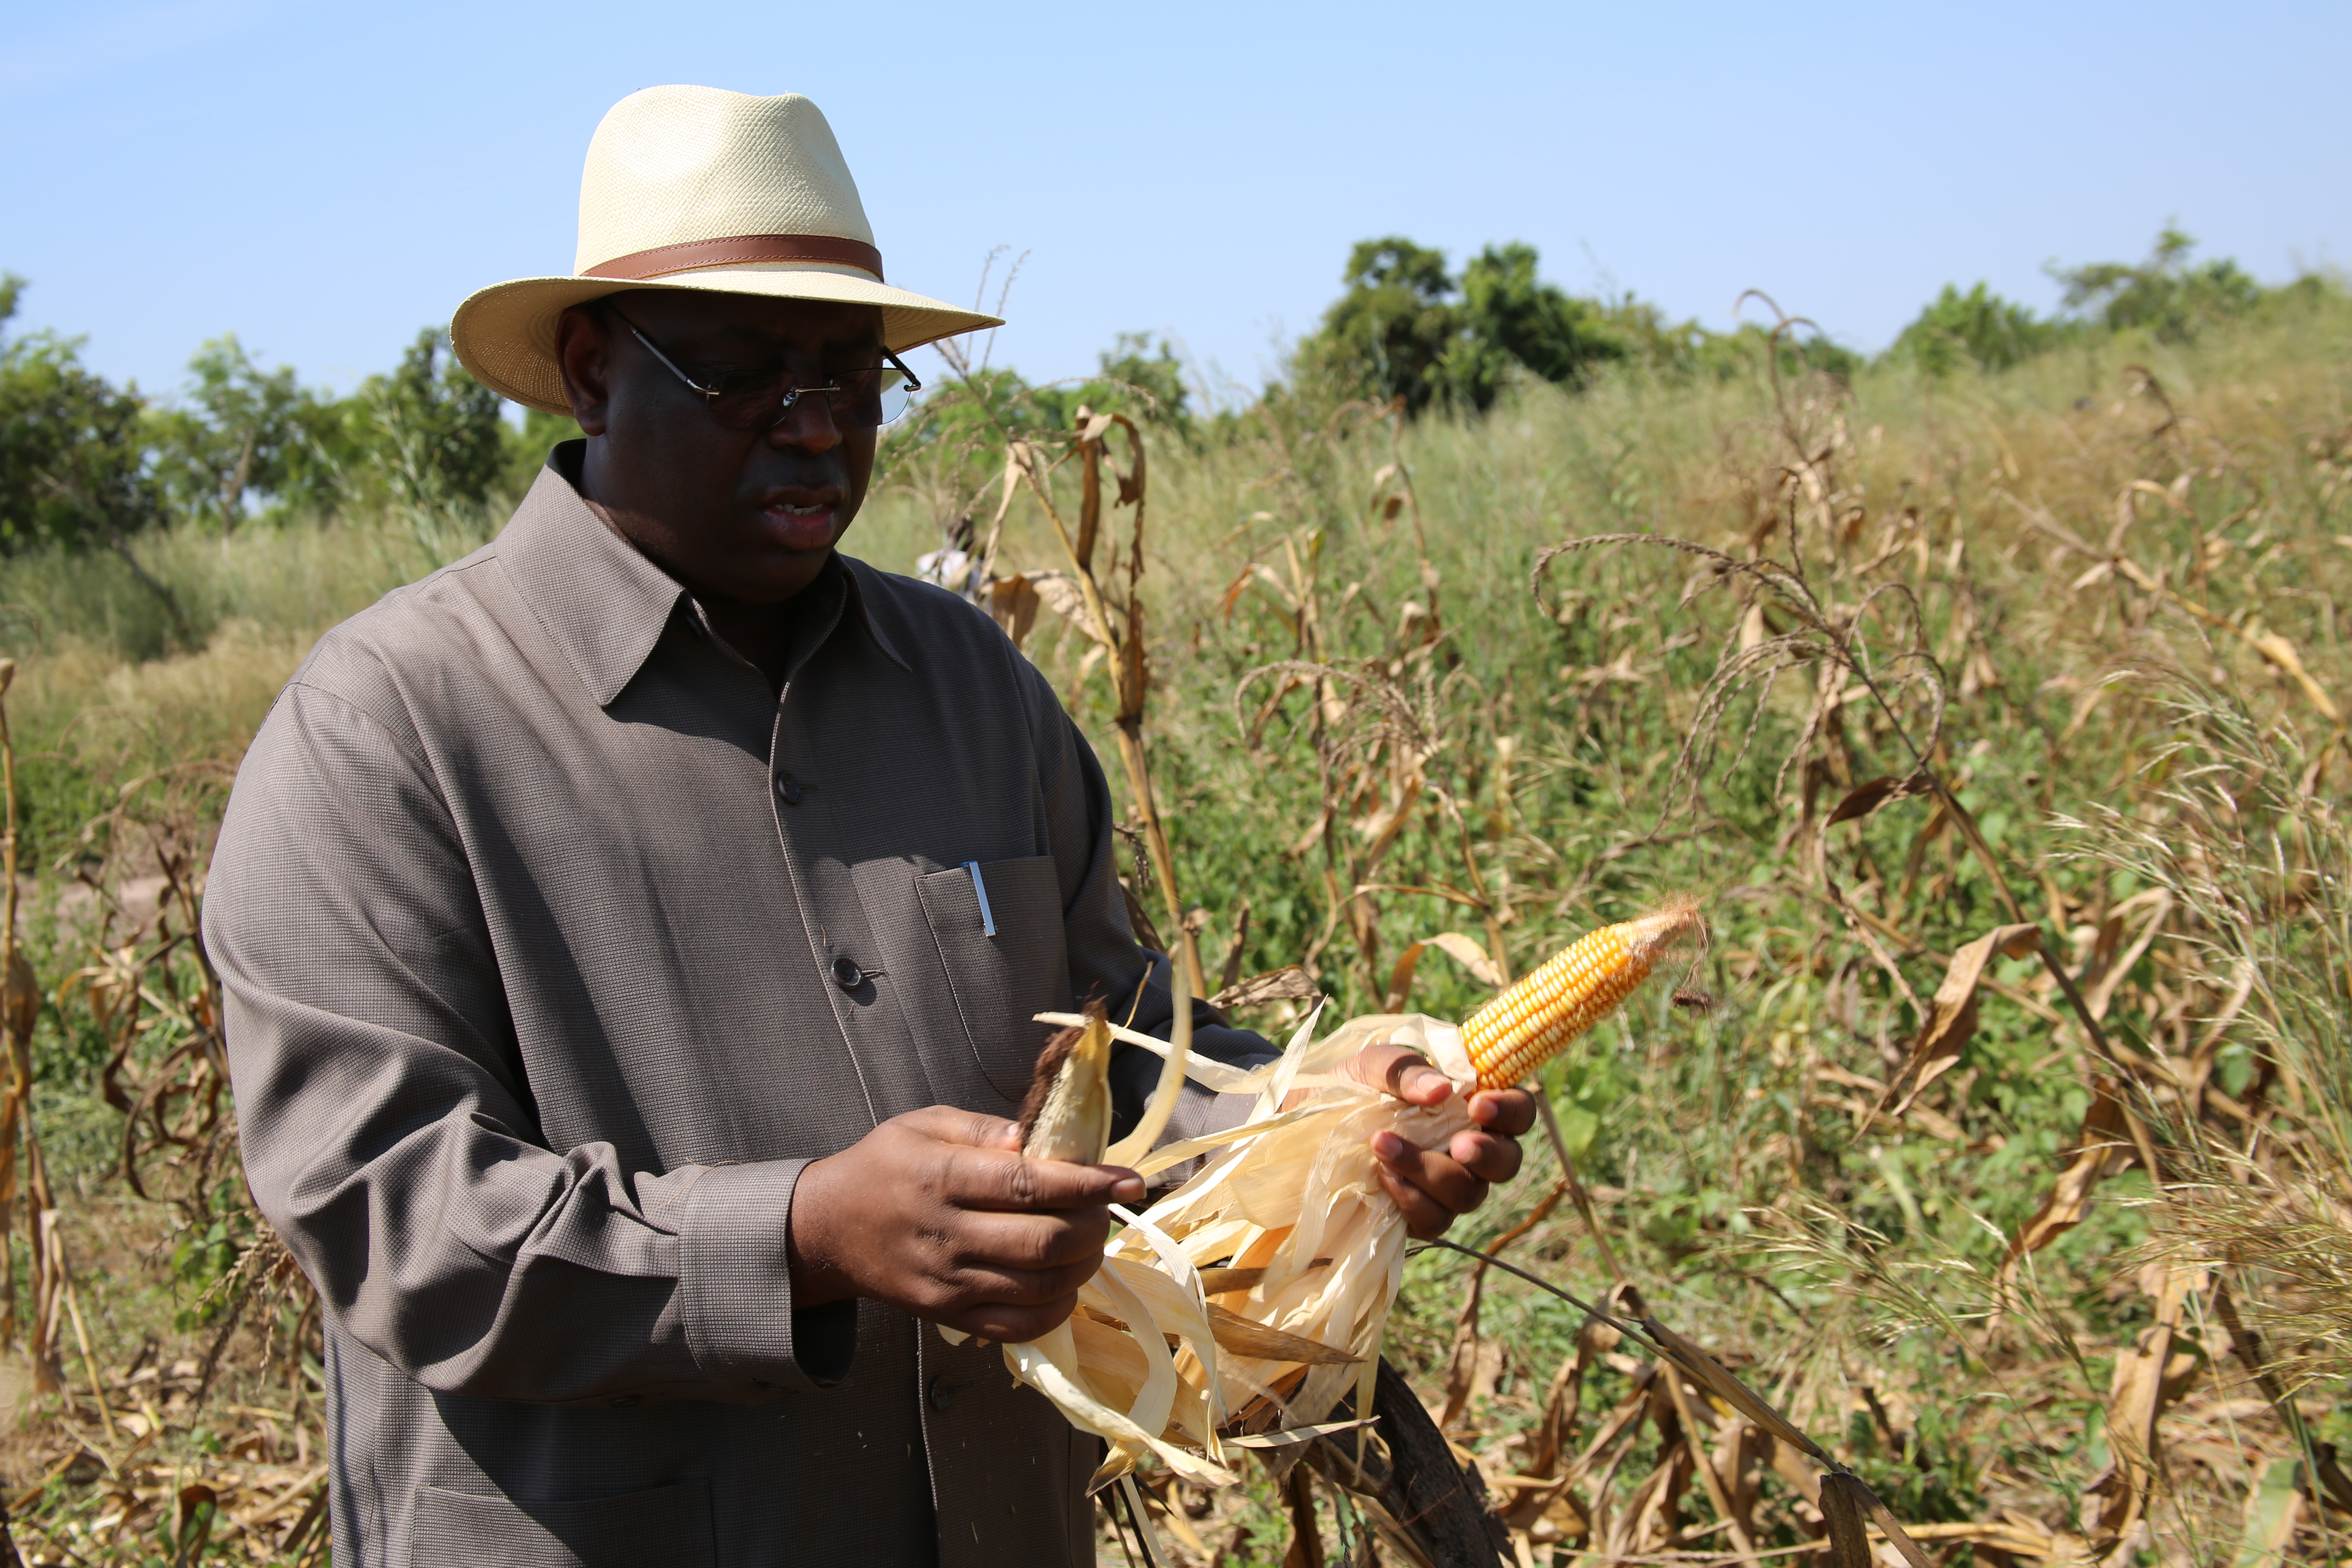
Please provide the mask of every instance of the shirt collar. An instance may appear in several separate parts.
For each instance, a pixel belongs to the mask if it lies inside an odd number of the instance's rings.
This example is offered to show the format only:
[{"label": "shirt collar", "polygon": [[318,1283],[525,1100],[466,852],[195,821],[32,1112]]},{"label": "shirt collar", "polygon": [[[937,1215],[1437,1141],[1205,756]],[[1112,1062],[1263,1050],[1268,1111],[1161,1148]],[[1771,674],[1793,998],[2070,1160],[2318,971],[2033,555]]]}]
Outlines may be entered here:
[{"label": "shirt collar", "polygon": [[[585,442],[574,439],[557,446],[498,540],[498,552],[511,579],[601,708],[609,705],[641,668],[684,603],[696,615],[688,590],[610,528],[583,500],[577,487]],[[855,620],[885,655],[904,668],[911,668],[874,622],[868,601],[872,588],[863,578],[873,570],[835,553],[808,592],[843,595]]]}]

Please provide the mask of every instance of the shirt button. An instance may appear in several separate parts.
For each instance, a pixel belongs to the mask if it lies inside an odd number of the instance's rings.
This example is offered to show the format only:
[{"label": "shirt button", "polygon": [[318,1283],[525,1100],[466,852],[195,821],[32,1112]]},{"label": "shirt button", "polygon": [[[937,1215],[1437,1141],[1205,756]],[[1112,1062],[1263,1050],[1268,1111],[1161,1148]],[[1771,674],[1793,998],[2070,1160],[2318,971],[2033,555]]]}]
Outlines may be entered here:
[{"label": "shirt button", "polygon": [[802,785],[793,774],[788,772],[778,775],[774,785],[776,792],[788,806],[795,806],[801,803],[803,792]]},{"label": "shirt button", "polygon": [[859,964],[846,956],[836,958],[832,966],[832,974],[836,984],[845,991],[855,991],[864,981],[866,976]]},{"label": "shirt button", "polygon": [[941,1375],[933,1377],[929,1385],[927,1394],[928,1400],[933,1409],[943,1414],[953,1408],[961,1385]]}]

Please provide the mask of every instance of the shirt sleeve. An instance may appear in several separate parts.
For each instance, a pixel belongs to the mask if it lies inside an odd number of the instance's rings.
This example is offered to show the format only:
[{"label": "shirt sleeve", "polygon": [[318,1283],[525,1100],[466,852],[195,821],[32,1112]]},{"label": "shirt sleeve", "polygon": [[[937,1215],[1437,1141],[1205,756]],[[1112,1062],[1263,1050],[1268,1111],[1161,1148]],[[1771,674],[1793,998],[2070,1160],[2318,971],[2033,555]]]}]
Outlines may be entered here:
[{"label": "shirt sleeve", "polygon": [[[1112,799],[1099,761],[1042,675],[1022,659],[1029,683],[1029,703],[1055,859],[1063,879],[1064,919],[1074,994],[1082,1000],[1101,997],[1117,1019],[1141,1032],[1170,1038],[1175,1017],[1167,957],[1139,946],[1131,930],[1118,878]],[[1205,998],[1193,998],[1193,1051],[1245,1069],[1274,1058],[1280,1053],[1259,1034],[1234,1026]],[[1190,1080],[1160,1142],[1179,1141],[1236,1125],[1247,1115],[1255,1097],[1220,1094]],[[1118,1045],[1109,1072],[1118,1135],[1133,1129],[1157,1084],[1163,1058],[1139,1047]],[[1188,1176],[1196,1163],[1188,1161],[1153,1178],[1156,1185],[1171,1185]]]},{"label": "shirt sleeve", "polygon": [[458,831],[420,746],[365,710],[297,677],[273,710],[240,768],[208,878],[204,936],[226,992],[226,1031],[247,1177],[260,1210],[289,1244],[339,1330],[422,1385],[450,1394],[543,1403],[677,1396],[743,1403],[839,1381],[855,1350],[855,1303],[793,1311],[785,1238],[799,1161],[652,1172],[628,1170],[607,1142],[551,1149],[537,1125],[493,947]]}]

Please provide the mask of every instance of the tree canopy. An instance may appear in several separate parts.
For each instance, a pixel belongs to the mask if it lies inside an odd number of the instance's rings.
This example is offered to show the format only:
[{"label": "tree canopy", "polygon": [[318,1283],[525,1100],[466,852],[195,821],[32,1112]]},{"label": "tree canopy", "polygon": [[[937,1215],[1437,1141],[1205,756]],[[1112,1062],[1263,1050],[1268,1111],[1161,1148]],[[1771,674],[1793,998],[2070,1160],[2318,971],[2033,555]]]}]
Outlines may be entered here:
[{"label": "tree canopy", "polygon": [[1537,248],[1520,242],[1487,247],[1454,278],[1443,253],[1393,236],[1357,243],[1341,279],[1346,292],[1328,310],[1319,331],[1300,346],[1299,363],[1309,373],[1359,384],[1403,402],[1415,414],[1439,402],[1485,411],[1516,369],[1560,384],[1577,384],[1596,363],[1626,357],[1627,342],[1607,321],[1604,306],[1574,297],[1538,278]]}]

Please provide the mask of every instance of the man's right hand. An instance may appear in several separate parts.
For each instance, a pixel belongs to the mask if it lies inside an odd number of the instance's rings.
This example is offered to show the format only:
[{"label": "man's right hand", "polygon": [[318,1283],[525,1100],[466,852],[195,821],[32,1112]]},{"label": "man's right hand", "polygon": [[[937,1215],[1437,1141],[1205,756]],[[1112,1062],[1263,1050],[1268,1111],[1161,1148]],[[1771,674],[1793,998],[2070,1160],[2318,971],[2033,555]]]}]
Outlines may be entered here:
[{"label": "man's right hand", "polygon": [[1128,1168],[1024,1159],[1019,1152],[1019,1124],[942,1106],[892,1118],[847,1150],[809,1164],[795,1183],[789,1221],[790,1262],[796,1309],[856,1296],[877,1300],[923,1319],[997,1342],[1024,1342],[1052,1330],[1075,1310],[1078,1288],[1098,1268],[1109,1229],[1108,1204],[1139,1205],[1146,1192],[1142,1179]]}]

